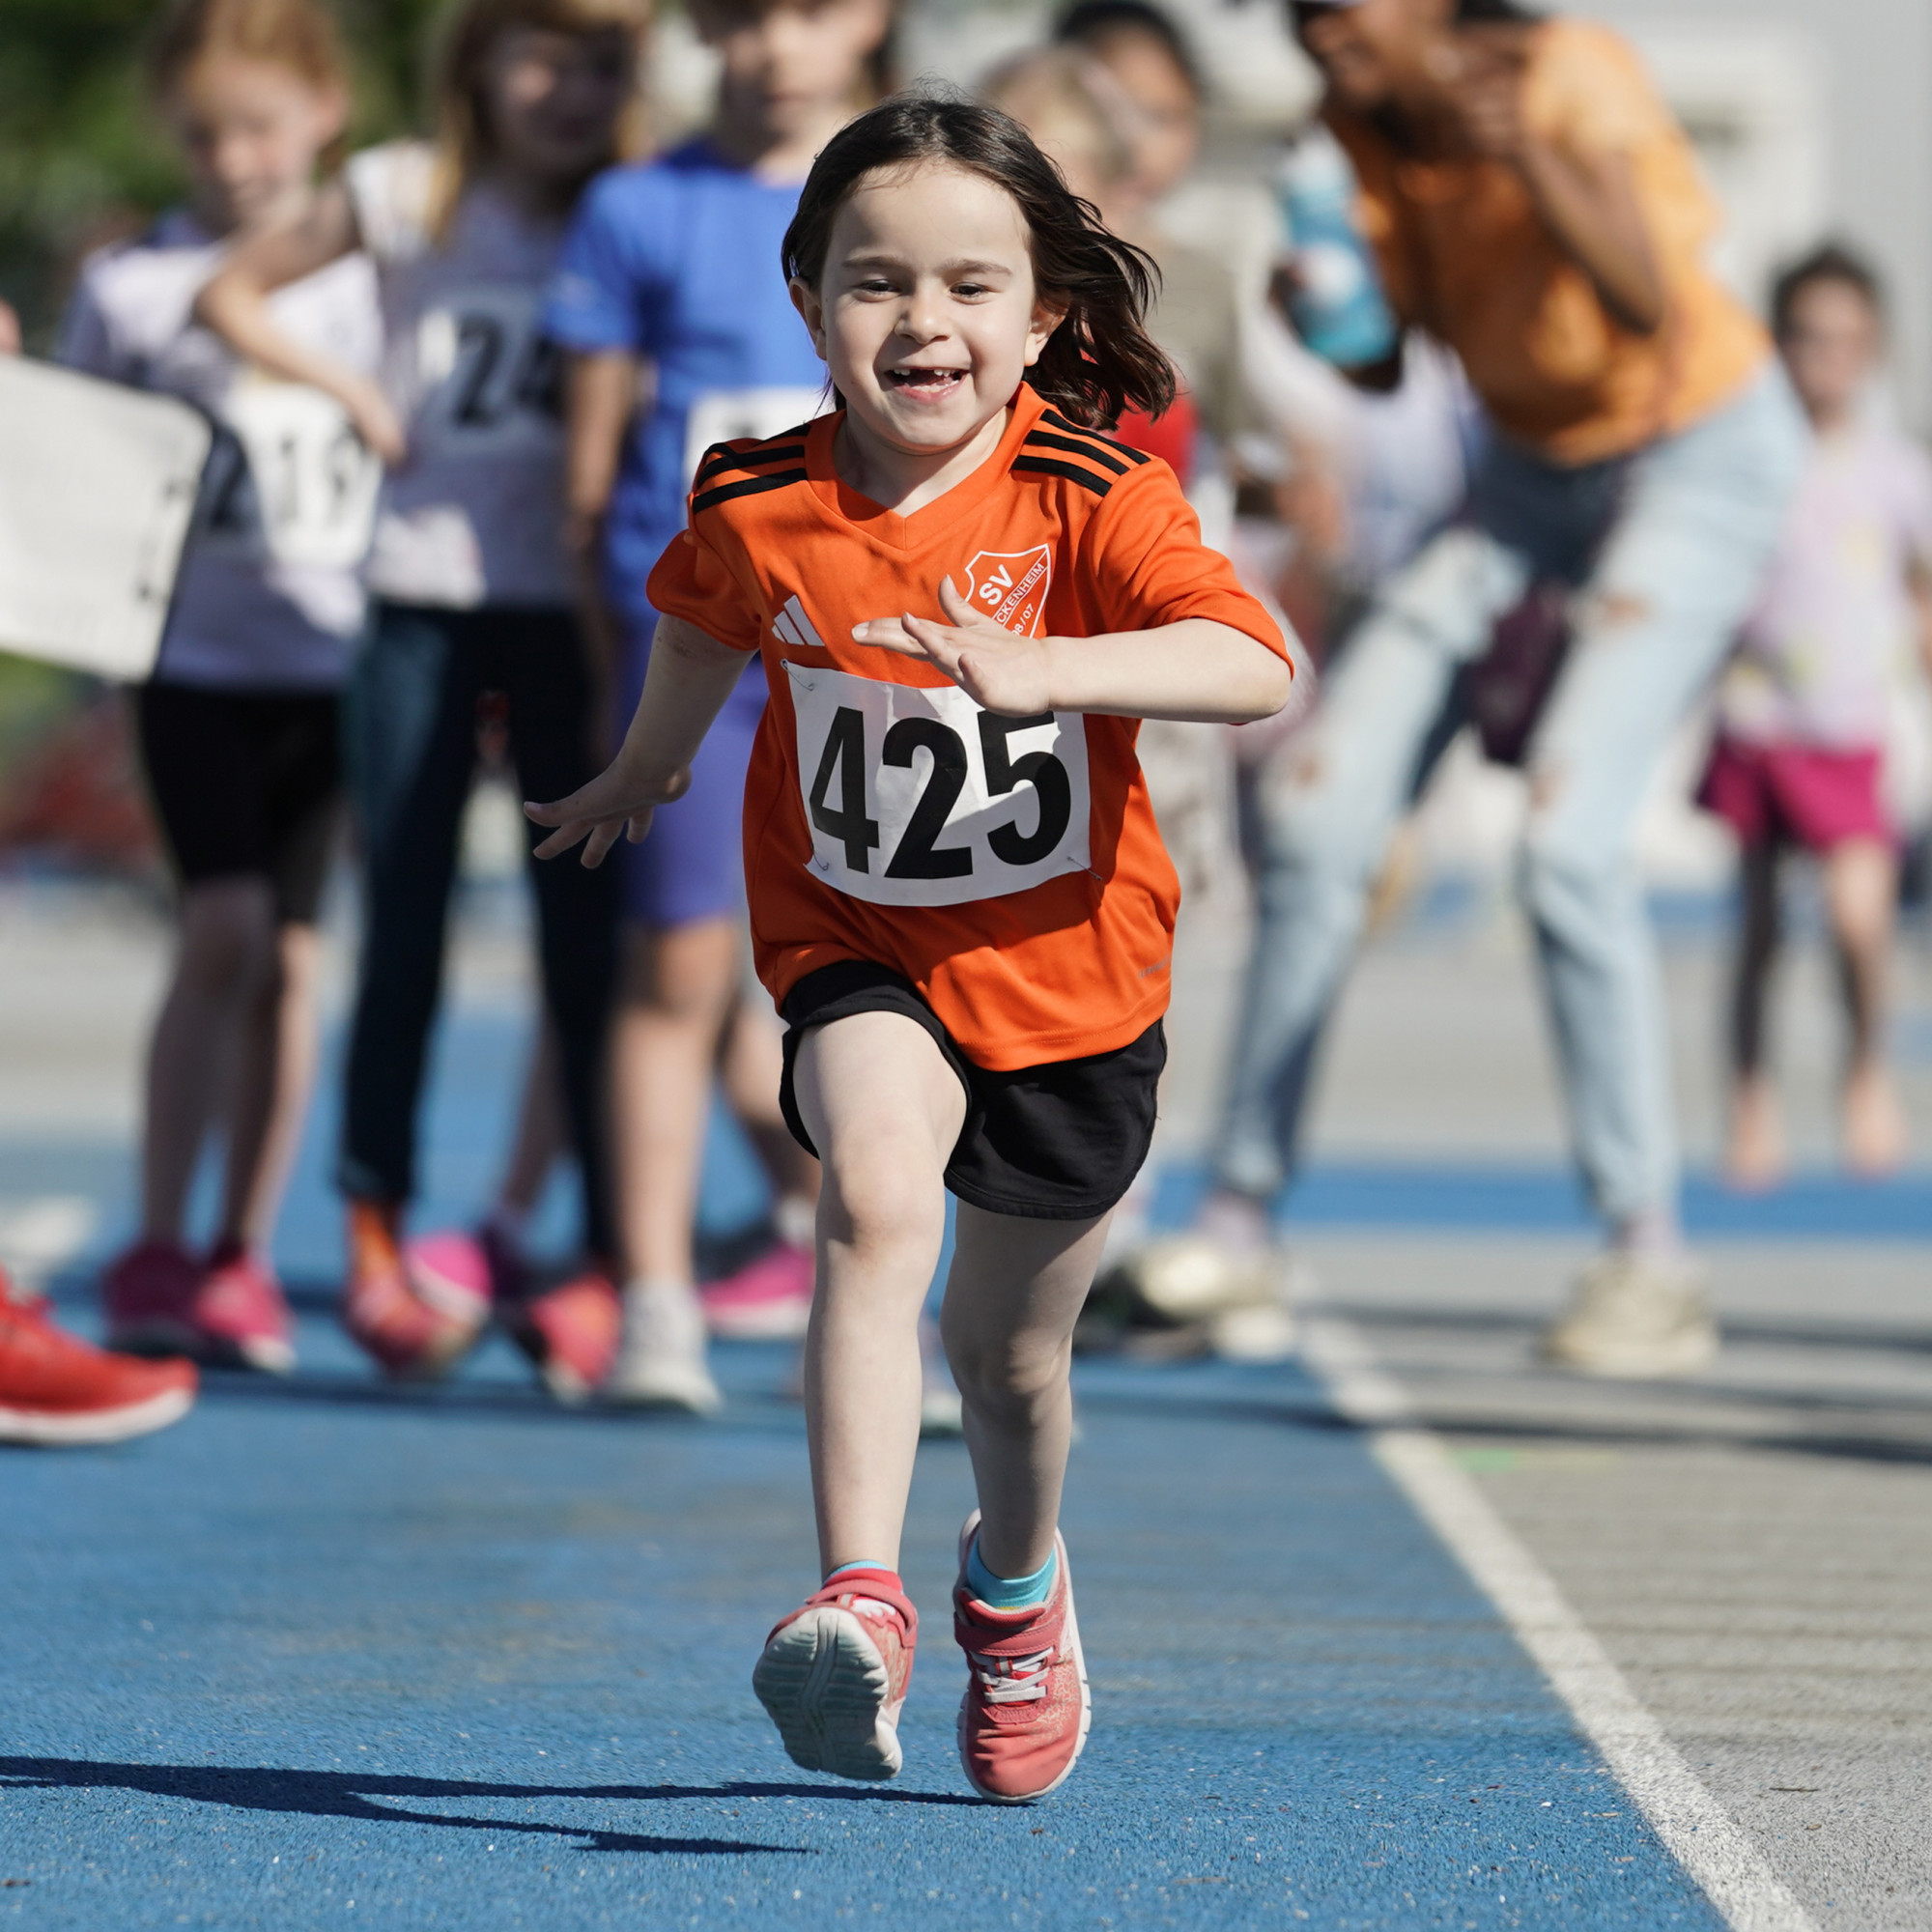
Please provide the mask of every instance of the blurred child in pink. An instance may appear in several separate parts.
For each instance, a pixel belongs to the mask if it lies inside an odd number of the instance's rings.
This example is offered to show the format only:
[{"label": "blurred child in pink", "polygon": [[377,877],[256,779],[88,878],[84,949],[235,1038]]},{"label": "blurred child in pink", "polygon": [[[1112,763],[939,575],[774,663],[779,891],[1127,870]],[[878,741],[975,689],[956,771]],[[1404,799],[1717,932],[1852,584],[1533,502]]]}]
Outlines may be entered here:
[{"label": "blurred child in pink", "polygon": [[1779,875],[1782,856],[1793,847],[1820,857],[1827,912],[1839,959],[1850,1035],[1841,1103],[1842,1156],[1851,1172],[1870,1176],[1893,1170],[1905,1156],[1906,1120],[1885,1056],[1887,986],[1897,890],[1896,838],[1882,802],[1880,781],[1888,720],[1914,647],[1932,660],[1932,459],[1888,421],[1873,400],[1884,349],[1883,298],[1875,274],[1851,252],[1828,245],[1787,270],[1775,287],[1773,319],[1782,357],[1817,438],[1783,540],[1719,692],[1719,732],[1700,800],[1734,829],[1741,847],[1742,921],[1731,1016],[1732,1088],[1725,1170],[1735,1184],[1761,1189],[1781,1179],[1785,1158],[1776,1089],[1765,1063],[1764,1008],[1779,939]]}]

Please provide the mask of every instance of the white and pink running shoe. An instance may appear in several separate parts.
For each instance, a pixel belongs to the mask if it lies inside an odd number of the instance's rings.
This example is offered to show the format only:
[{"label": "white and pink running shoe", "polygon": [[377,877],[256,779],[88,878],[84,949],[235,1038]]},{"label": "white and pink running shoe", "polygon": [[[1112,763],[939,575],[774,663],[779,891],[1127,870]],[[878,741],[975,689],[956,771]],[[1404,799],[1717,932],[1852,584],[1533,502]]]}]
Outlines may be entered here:
[{"label": "white and pink running shoe", "polygon": [[791,1340],[803,1337],[810,1321],[816,1266],[812,1251],[780,1240],[734,1273],[700,1285],[697,1293],[711,1336],[734,1340]]},{"label": "white and pink running shoe", "polygon": [[839,1575],[773,1630],[753,1673],[753,1690],[776,1724],[789,1758],[802,1768],[863,1780],[883,1780],[898,1774],[903,1758],[896,1731],[912,1669],[917,1637],[917,1612],[893,1572],[856,1569]]},{"label": "white and pink running shoe", "polygon": [[1020,1804],[1043,1797],[1063,1784],[1073,1769],[1091,1727],[1091,1697],[1076,1619],[1065,1546],[1056,1532],[1057,1569],[1053,1592],[1045,1605],[1018,1610],[997,1610],[971,1597],[965,1579],[966,1559],[978,1531],[980,1514],[976,1510],[967,1520],[958,1541],[960,1578],[954,1589],[954,1633],[969,1663],[969,1683],[959,1710],[957,1732],[962,1766],[979,1795],[1000,1803]]}]

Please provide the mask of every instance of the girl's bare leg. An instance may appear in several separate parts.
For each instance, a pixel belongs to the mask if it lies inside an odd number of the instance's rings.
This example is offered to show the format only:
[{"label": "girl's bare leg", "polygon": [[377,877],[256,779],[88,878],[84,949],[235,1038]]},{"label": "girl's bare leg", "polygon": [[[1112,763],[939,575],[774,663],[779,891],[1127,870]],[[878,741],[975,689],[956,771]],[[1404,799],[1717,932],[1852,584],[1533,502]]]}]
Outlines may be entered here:
[{"label": "girl's bare leg", "polygon": [[809,1208],[816,1203],[819,1187],[819,1164],[804,1151],[785,1125],[778,1099],[782,1069],[781,1029],[768,1005],[758,999],[740,999],[726,1025],[721,1067],[722,1082],[726,1101],[752,1143],[781,1204],[796,1202]]},{"label": "girl's bare leg", "polygon": [[1897,894],[1897,863],[1890,846],[1869,839],[1855,839],[1836,846],[1826,857],[1824,871],[1826,900],[1837,949],[1850,1034],[1842,1105],[1844,1157],[1848,1166],[1861,1175],[1878,1175],[1894,1171],[1905,1157],[1907,1137],[1905,1114],[1884,1055],[1889,970]]},{"label": "girl's bare leg", "polygon": [[1072,1423],[1069,1377],[1072,1334],[1104,1245],[1107,1216],[1071,1223],[992,1214],[961,1203],[955,1216],[955,1252],[940,1320],[946,1347],[964,1405],[964,1424],[982,1517],[979,1537],[980,1558],[995,1577],[1020,1577],[1039,1570],[1052,1555]]},{"label": "girl's bare leg", "polygon": [[1734,974],[1731,1017],[1732,1091],[1724,1167],[1728,1179],[1740,1188],[1758,1189],[1774,1186],[1783,1178],[1786,1162],[1776,1086],[1764,1063],[1765,1009],[1780,937],[1777,848],[1769,842],[1745,848],[1741,864],[1741,916]]},{"label": "girl's bare leg", "polygon": [[147,1068],[142,1165],[142,1236],[146,1240],[178,1241],[183,1238],[186,1201],[203,1148],[229,1096],[240,1014],[253,1010],[276,967],[276,924],[271,888],[264,878],[235,877],[211,880],[186,888],[182,908],[180,947],[172,982],[156,1025]]},{"label": "girl's bare leg", "polygon": [[317,1056],[315,991],[319,945],[313,924],[286,923],[276,932],[276,969],[260,982],[250,1002],[237,1016],[238,1037],[223,1200],[219,1236],[258,1251],[268,1248],[298,1144],[314,1081]]},{"label": "girl's bare leg", "polygon": [[800,1111],[822,1158],[823,1182],[818,1210],[817,1290],[805,1348],[804,1381],[822,1569],[867,1560],[895,1570],[920,1425],[921,1388],[918,1319],[945,1236],[944,1171],[965,1118],[965,1095],[958,1078],[923,1026],[899,1013],[868,1011],[810,1030],[797,1056],[795,1083]]},{"label": "girl's bare leg", "polygon": [[690,1283],[694,1275],[693,1232],[706,1120],[721,1033],[737,987],[739,926],[735,919],[715,919],[666,929],[626,928],[623,994],[614,1028],[614,1134],[620,1218],[627,1271],[633,1279]]}]

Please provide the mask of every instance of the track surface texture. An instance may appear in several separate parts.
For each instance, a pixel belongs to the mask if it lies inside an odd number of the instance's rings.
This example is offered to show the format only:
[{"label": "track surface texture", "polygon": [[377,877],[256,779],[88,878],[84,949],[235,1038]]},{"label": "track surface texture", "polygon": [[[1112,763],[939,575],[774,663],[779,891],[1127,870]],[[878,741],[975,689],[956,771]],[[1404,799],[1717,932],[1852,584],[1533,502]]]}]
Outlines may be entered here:
[{"label": "track surface texture", "polygon": [[[764,1631],[814,1582],[803,1437],[786,1348],[721,1349],[727,1408],[710,1425],[554,1408],[500,1342],[437,1392],[379,1389],[331,1323],[337,1240],[323,1104],[304,1153],[280,1252],[300,1309],[301,1370],[286,1384],[217,1376],[185,1425],[123,1449],[1,1458],[0,1927],[550,1927],[880,1923],[923,1926],[1719,1927],[1725,1920],[1668,1852],[1512,1632],[1321,1383],[1304,1366],[1085,1364],[1065,1524],[1096,1700],[1093,1741],[1065,1791],[1019,1811],[977,1802],[954,1760],[952,1718],[964,1674],[945,1615],[954,1534],[972,1494],[958,1444],[922,1449],[904,1567],[926,1620],[896,1782],[873,1789],[806,1776],[785,1761],[748,1687]],[[1341,1020],[1298,1236],[1328,1314],[1350,1323],[1477,1494],[1548,1573],[1634,1693],[1813,1925],[1880,1932],[1931,1928],[1932,1345],[1924,1171],[1869,1196],[1829,1179],[1817,1099],[1800,1094],[1797,1137],[1812,1178],[1756,1217],[1706,1186],[1702,1224],[1730,1346],[1695,1386],[1602,1386],[1538,1373],[1532,1338],[1583,1256],[1522,949],[1488,924],[1402,934],[1372,952]],[[131,1070],[164,949],[159,928],[120,903],[43,888],[10,889],[0,925],[0,1247],[46,1273],[66,1319],[86,1325],[90,1268],[126,1233]],[[518,921],[488,899],[467,911],[431,1115],[428,1225],[472,1212],[494,1168],[524,1037]],[[1719,965],[1708,933],[1670,955],[1693,1150],[1711,1116],[1698,1073]],[[1164,1200],[1185,1199],[1204,1101],[1183,1080],[1171,1094]],[[1180,1031],[1211,1038],[1227,991],[1211,961],[1183,976]],[[1800,1086],[1830,1042],[1802,974],[1792,989]],[[722,1154],[709,1187],[713,1220],[726,1225],[756,1194]],[[1925,972],[1908,960],[1905,1039],[1922,1044]],[[1932,1122],[1922,1050],[1908,1072],[1920,1128]]]}]

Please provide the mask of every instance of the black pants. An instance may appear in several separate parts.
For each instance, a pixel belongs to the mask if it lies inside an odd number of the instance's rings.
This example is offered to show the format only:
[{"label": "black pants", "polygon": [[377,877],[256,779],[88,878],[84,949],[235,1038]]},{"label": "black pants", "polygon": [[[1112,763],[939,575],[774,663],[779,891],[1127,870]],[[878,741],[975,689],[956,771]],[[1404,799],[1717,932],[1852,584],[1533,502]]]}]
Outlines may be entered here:
[{"label": "black pants", "polygon": [[[594,686],[579,628],[568,611],[497,608],[462,611],[380,603],[345,697],[345,759],[363,836],[365,927],[348,1069],[338,1182],[352,1198],[402,1203],[414,1191],[416,1125],[429,1035],[442,978],[447,907],[457,863],[460,827],[475,766],[478,698],[488,691],[505,696],[510,750],[524,796],[551,800],[578,788],[600,768]],[[594,1257],[615,1256],[606,1114],[606,1046],[616,976],[616,868],[586,869],[570,857],[532,865],[546,1006],[559,1039],[566,1114],[582,1176],[584,1245]]]}]

